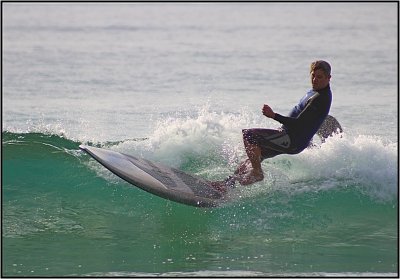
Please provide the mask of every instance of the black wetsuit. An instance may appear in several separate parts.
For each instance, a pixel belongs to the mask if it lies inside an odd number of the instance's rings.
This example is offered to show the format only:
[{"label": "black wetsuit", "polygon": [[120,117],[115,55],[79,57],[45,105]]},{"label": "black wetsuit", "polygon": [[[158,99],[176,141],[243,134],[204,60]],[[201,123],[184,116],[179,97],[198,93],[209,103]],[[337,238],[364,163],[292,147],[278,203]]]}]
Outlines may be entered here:
[{"label": "black wetsuit", "polygon": [[328,114],[330,109],[332,99],[332,95],[329,84],[326,88],[316,91],[310,90],[291,111],[287,117],[276,113],[274,119],[283,124],[282,128],[286,131],[289,136],[291,141],[290,148],[292,152],[290,153],[298,153],[305,149],[309,144],[310,141],[318,130]]},{"label": "black wetsuit", "polygon": [[278,130],[272,129],[255,128],[242,130],[244,140],[251,144],[256,145],[261,148],[261,160],[273,157],[280,154],[295,154],[299,153],[306,148],[317,131],[329,113],[332,97],[331,91],[329,85],[325,88],[318,91],[310,90],[291,111],[287,117],[281,115],[276,113],[274,119],[283,124],[282,128]]}]

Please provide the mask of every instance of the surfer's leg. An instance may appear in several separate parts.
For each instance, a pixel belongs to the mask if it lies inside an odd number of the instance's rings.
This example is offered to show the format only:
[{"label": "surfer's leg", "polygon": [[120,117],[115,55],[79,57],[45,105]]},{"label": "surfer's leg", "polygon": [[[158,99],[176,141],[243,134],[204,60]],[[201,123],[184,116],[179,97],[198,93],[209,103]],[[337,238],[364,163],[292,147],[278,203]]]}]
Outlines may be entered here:
[{"label": "surfer's leg", "polygon": [[[241,162],[233,175],[222,181],[210,182],[210,185],[219,191],[226,192],[228,187],[233,187],[236,181],[238,181],[243,185],[248,185],[263,180],[264,176],[261,165],[261,163],[264,159],[271,158],[277,155],[285,153],[289,153],[285,147],[289,145],[285,143],[287,142],[290,144],[290,140],[285,132],[269,129],[243,129],[243,140],[247,154],[249,158],[242,162]],[[284,144],[280,145],[281,140]]]},{"label": "surfer's leg", "polygon": [[235,172],[233,176],[229,176],[226,180],[213,182],[211,184],[217,191],[226,192],[228,187],[233,187],[237,180],[242,185],[249,185],[259,181],[263,180],[264,177],[261,165],[262,158],[261,155],[261,148],[254,144],[250,144],[244,137],[244,142],[245,148],[248,158],[239,165]]},{"label": "surfer's leg", "polygon": [[249,160],[251,164],[251,168],[249,169],[241,175],[240,174],[239,180],[240,184],[245,185],[249,185],[262,180],[264,179],[264,176],[261,165],[262,158],[261,153],[262,152],[260,147],[259,146],[255,144],[251,144],[245,137],[244,139],[244,143],[246,152],[248,156]]},{"label": "surfer's leg", "polygon": [[[245,140],[244,140],[247,153],[253,154],[254,150],[258,155],[253,156],[248,154],[249,158],[240,163],[233,175],[227,177],[225,180],[219,181],[210,182],[210,185],[215,189],[223,193],[227,192],[227,188],[234,188],[236,181],[243,185],[248,185],[254,183],[263,179],[263,173],[261,167],[261,150],[257,145],[252,145]],[[253,157],[258,158],[258,164],[256,159],[255,163],[256,169],[258,165],[258,168],[255,172],[252,160]]]},{"label": "surfer's leg", "polygon": [[266,129],[243,129],[243,139],[246,151],[247,154],[251,163],[251,168],[250,168],[240,176],[239,181],[242,185],[248,185],[263,180],[264,177],[261,163],[264,159],[271,158],[277,155],[285,153],[289,153],[290,139],[286,133],[286,132],[280,130]]}]

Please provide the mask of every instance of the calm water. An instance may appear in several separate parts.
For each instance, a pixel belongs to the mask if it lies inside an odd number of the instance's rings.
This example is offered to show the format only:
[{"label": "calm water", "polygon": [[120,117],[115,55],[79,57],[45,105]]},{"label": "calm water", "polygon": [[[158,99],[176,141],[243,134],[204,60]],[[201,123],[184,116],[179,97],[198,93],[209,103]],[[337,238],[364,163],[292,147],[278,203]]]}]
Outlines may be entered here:
[{"label": "calm water", "polygon": [[[160,4],[36,4],[3,3],[2,210],[2,269],[5,276],[358,276],[398,276],[398,140],[397,3],[364,3]],[[264,162],[266,181],[231,192],[233,201],[223,207],[210,210],[194,208],[168,201],[141,191],[113,175],[77,149],[80,143],[93,144],[160,162],[209,179],[220,179],[228,175],[245,155],[241,140],[241,129],[251,127],[278,127],[279,123],[261,116],[261,106],[266,103],[283,115],[309,90],[309,64],[315,59],[326,59],[333,67],[331,85],[334,98],[330,114],[338,119],[345,131],[343,136],[329,139],[327,143],[294,156],[283,155]]]}]

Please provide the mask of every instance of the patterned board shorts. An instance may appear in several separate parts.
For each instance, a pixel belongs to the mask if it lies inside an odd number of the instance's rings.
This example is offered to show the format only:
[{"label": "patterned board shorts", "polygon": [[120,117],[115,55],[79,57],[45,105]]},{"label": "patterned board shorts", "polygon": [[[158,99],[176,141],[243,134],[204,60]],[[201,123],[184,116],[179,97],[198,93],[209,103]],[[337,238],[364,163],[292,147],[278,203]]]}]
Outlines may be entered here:
[{"label": "patterned board shorts", "polygon": [[243,129],[242,131],[244,140],[245,140],[251,144],[257,145],[261,148],[262,160],[273,157],[280,154],[292,154],[296,153],[291,147],[291,141],[289,136],[284,130],[264,129],[258,128],[253,129]]}]

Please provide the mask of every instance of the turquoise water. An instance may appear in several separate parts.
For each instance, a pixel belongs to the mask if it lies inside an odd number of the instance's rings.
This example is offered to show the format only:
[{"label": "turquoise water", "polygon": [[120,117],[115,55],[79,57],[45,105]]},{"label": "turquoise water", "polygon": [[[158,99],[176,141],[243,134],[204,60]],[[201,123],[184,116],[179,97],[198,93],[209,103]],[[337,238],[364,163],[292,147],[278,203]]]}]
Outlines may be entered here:
[{"label": "turquoise water", "polygon": [[[79,143],[56,135],[3,133],[3,273],[10,275],[114,275],[139,275],[135,273],[163,274],[172,272],[189,275],[198,272],[213,276],[229,271],[244,275],[335,273],[341,271],[351,272],[394,273],[397,267],[397,222],[396,182],[387,177],[384,186],[375,174],[367,175],[358,157],[375,145],[370,139],[364,146],[345,146],[351,153],[353,170],[339,169],[327,171],[325,166],[317,168],[319,175],[300,173],[297,160],[279,159],[265,166],[270,169],[269,176],[276,176],[264,183],[232,194],[234,201],[218,209],[200,209],[174,203],[146,193],[115,177],[77,149]],[[188,158],[183,170],[199,173],[207,172],[211,167],[208,158]],[[391,147],[380,146],[375,156],[383,156],[370,164],[384,166],[395,162],[395,152]],[[344,148],[338,142],[329,148]],[[109,143],[106,147],[113,148],[121,144]],[[311,158],[305,164],[315,164]],[[393,174],[395,169],[386,169]]]},{"label": "turquoise water", "polygon": [[[3,7],[2,238],[2,276],[305,276],[398,276],[398,173],[397,16],[395,3],[344,4],[340,3],[252,4],[17,4],[5,3]],[[262,103],[269,103],[278,113],[286,114],[309,88],[308,65],[315,58],[327,59],[332,65],[333,104],[330,114],[335,116],[344,128],[344,134],[329,139],[324,143],[296,155],[282,155],[263,162],[266,180],[249,187],[239,187],[228,194],[232,201],[218,208],[205,209],[186,206],[149,194],[124,182],[78,149],[80,144],[94,145],[150,159],[208,179],[221,179],[227,176],[245,156],[241,139],[241,129],[251,127],[279,127],[278,123],[261,116]]]}]

